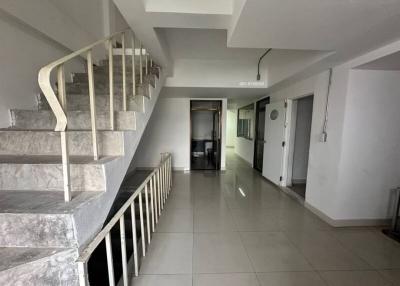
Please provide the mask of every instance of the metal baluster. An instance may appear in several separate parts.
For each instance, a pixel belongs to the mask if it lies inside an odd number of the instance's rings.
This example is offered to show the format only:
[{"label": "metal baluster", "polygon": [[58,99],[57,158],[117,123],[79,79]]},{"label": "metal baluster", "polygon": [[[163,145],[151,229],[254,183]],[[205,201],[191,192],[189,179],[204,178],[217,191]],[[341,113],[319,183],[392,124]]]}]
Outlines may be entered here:
[{"label": "metal baluster", "polygon": [[156,174],[155,172],[153,176],[152,177],[153,187],[155,202],[154,200],[155,216],[155,222],[157,225],[158,221],[158,198],[157,193],[156,178]]},{"label": "metal baluster", "polygon": [[[62,159],[63,184],[64,194],[64,198],[65,202],[71,201],[70,177],[69,155],[67,134],[66,130],[60,132],[61,149]],[[60,103],[65,113],[67,113],[67,104],[66,97],[65,80],[64,65],[60,65],[57,70],[58,88],[58,95]]]},{"label": "metal baluster", "polygon": [[142,245],[143,253],[143,257],[145,256],[146,252],[145,232],[144,227],[143,213],[142,198],[142,190],[140,190],[139,197],[139,208],[140,214],[139,212],[140,217],[141,233]]},{"label": "metal baluster", "polygon": [[78,266],[79,284],[79,286],[85,286],[89,285],[88,277],[88,273],[87,264],[86,262],[77,262]]},{"label": "metal baluster", "polygon": [[140,84],[143,84],[143,66],[142,53],[143,47],[141,41],[140,43],[140,58],[139,56],[140,62]]},{"label": "metal baluster", "polygon": [[145,62],[146,66],[145,67],[146,75],[148,75],[148,56],[147,51],[145,57]]},{"label": "metal baluster", "polygon": [[148,183],[146,183],[145,188],[145,198],[146,206],[145,204],[146,210],[146,219],[147,231],[148,243],[150,243],[151,236],[150,225],[150,216],[149,212],[148,195]]},{"label": "metal baluster", "polygon": [[127,107],[126,88],[126,57],[125,52],[126,54],[125,47],[125,33],[122,33],[122,40],[121,38],[122,46],[122,83],[123,101],[123,111],[127,111]]},{"label": "metal baluster", "polygon": [[111,242],[111,238],[110,233],[107,233],[106,237],[105,238],[106,245],[107,263],[108,269],[109,285],[111,286],[115,286],[114,270],[113,266],[112,247]]},{"label": "metal baluster", "polygon": [[150,191],[151,208],[152,227],[152,232],[156,231],[155,230],[155,220],[154,216],[155,212],[154,207],[154,200],[153,191],[152,176],[149,181]]},{"label": "metal baluster", "polygon": [[87,54],[87,59],[88,81],[89,87],[90,109],[91,120],[92,132],[93,154],[94,160],[98,160],[99,156],[98,155],[97,134],[96,123],[96,115],[95,96],[94,79],[93,72],[93,68],[92,51],[90,50]]},{"label": "metal baluster", "polygon": [[172,161],[172,157],[171,154],[169,158],[170,174],[170,189],[172,189],[172,185],[173,173]]},{"label": "metal baluster", "polygon": [[112,39],[110,39],[108,45],[109,68],[109,80],[110,106],[110,127],[113,131],[115,127],[114,122],[114,83],[113,64],[113,43]]},{"label": "metal baluster", "polygon": [[131,205],[131,211],[132,229],[133,248],[134,265],[135,273],[136,278],[138,275],[138,260],[137,241],[136,222],[135,208],[134,201],[133,201]]},{"label": "metal baluster", "polygon": [[159,198],[159,215],[161,215],[161,211],[163,208],[162,200],[161,183],[161,177],[160,172],[161,168],[159,166],[157,173],[158,192]]},{"label": "metal baluster", "polygon": [[133,32],[132,33],[132,43],[131,41],[132,49],[132,84],[133,82],[132,89],[132,94],[135,98],[136,94],[136,76],[135,59],[135,36]]},{"label": "metal baluster", "polygon": [[123,273],[122,277],[123,279],[123,284],[124,286],[128,286],[128,274],[127,263],[126,244],[125,225],[124,215],[123,213],[119,221],[120,223],[120,231],[121,251],[122,267]]}]

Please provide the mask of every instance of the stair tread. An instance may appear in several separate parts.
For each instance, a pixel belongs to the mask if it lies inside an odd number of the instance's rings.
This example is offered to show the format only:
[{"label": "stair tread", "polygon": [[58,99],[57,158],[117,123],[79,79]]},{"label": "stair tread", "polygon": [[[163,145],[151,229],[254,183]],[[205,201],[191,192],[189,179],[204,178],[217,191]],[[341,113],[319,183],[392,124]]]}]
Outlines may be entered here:
[{"label": "stair tread", "polygon": [[24,264],[29,263],[57,254],[67,251],[71,251],[70,249],[56,248],[46,248],[12,247],[0,247],[0,271],[3,271],[17,267]]},{"label": "stair tread", "polygon": [[[61,164],[62,160],[61,156],[45,155],[0,155],[0,164]],[[97,161],[93,159],[93,156],[69,156],[69,160],[71,164],[103,164],[111,161],[120,157],[116,156],[103,156]]]},{"label": "stair tread", "polygon": [[15,190],[9,191],[1,191],[0,200],[0,213],[25,214],[27,213],[32,214],[72,214],[77,209],[86,205],[86,204],[99,197],[103,192],[88,191],[86,192],[72,192],[72,199],[69,203],[65,203],[64,198],[64,193],[57,191],[23,191]]}]

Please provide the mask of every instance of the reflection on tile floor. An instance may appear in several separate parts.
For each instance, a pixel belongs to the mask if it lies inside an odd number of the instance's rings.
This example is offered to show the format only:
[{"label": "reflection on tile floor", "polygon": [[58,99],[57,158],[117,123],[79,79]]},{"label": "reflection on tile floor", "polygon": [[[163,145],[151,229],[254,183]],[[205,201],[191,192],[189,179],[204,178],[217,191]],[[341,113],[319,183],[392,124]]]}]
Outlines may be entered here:
[{"label": "reflection on tile floor", "polygon": [[141,269],[141,276],[133,279],[131,285],[140,286],[206,286],[317,286],[322,285],[339,286],[400,286],[400,245],[381,234],[378,228],[369,228],[333,229],[290,197],[268,182],[229,150],[226,172],[213,174],[198,172],[187,174],[180,172],[174,173],[173,188]]}]

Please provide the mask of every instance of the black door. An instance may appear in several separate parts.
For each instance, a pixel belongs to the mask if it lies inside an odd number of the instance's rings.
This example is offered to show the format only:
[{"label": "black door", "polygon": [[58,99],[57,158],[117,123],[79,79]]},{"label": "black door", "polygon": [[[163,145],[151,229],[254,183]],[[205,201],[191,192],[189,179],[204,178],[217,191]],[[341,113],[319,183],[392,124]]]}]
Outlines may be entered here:
[{"label": "black door", "polygon": [[256,126],[255,135],[254,158],[254,162],[253,160],[254,169],[259,170],[257,171],[262,172],[263,162],[264,141],[265,123],[265,114],[266,106],[270,101],[269,97],[256,102]]}]

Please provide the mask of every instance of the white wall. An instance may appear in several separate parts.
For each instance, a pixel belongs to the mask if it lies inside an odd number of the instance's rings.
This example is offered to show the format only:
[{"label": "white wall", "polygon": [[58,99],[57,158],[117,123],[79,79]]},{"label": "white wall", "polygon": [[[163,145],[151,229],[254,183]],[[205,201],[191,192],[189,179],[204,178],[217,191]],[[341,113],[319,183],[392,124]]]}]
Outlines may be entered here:
[{"label": "white wall", "polygon": [[305,182],[307,177],[308,162],[310,141],[311,126],[312,122],[312,117],[313,97],[310,96],[305,98],[300,99],[297,101],[296,120],[295,137],[293,155],[293,160],[292,181]]},{"label": "white wall", "polygon": [[250,164],[253,165],[254,151],[254,140],[251,140],[240,137],[236,137],[235,144],[235,153]]},{"label": "white wall", "polygon": [[[10,119],[8,110],[12,108],[23,109],[34,109],[36,105],[36,97],[40,90],[37,82],[38,72],[40,68],[53,61],[70,53],[72,49],[76,50],[103,37],[104,30],[103,15],[103,2],[112,0],[99,1],[95,0],[81,1],[76,0],[70,1],[50,1],[46,0],[30,1],[14,0],[16,1],[3,1],[0,5],[0,35],[3,40],[0,49],[0,128],[9,127]],[[84,70],[83,66],[78,60],[66,66],[67,81],[69,72],[79,72]],[[115,15],[116,20],[119,15]]]},{"label": "white wall", "polygon": [[[391,48],[384,47],[378,50],[354,59],[333,69],[332,85],[329,106],[328,129],[328,140],[324,143],[319,141],[324,121],[328,80],[328,71],[298,82],[270,94],[272,101],[287,99],[293,99],[307,95],[314,94],[312,123],[306,197],[306,205],[318,213],[332,224],[339,225],[365,225],[379,223],[388,217],[389,203],[389,192],[392,187],[400,185],[398,166],[400,161],[398,115],[400,81],[398,72],[390,72],[354,71],[352,68],[385,55],[389,52],[396,52]],[[400,50],[400,41],[397,46]]]},{"label": "white wall", "polygon": [[226,145],[228,147],[235,147],[235,140],[237,133],[237,112],[236,110],[228,109],[227,112],[227,126]]},{"label": "white wall", "polygon": [[[134,159],[135,167],[155,167],[159,163],[160,157],[160,153],[165,152],[172,152],[173,160],[173,168],[180,170],[190,170],[190,102],[191,98],[166,98],[160,97],[139,146]],[[221,153],[221,169],[225,169],[226,163],[226,152],[225,147],[226,143],[226,120],[227,100],[222,98],[222,136],[221,144],[222,148]],[[192,100],[199,100],[197,97]],[[221,99],[209,99],[212,100],[221,100]]]},{"label": "white wall", "polygon": [[[0,128],[10,127],[10,120],[9,109],[15,108],[24,109],[34,109],[36,106],[36,97],[40,92],[37,81],[39,69],[46,64],[65,55],[67,51],[53,42],[41,36],[32,29],[27,29],[24,25],[15,23],[12,19],[4,18],[0,13],[0,35],[4,40],[0,46]],[[83,65],[75,64],[71,68],[76,70],[83,69]]]},{"label": "white wall", "polygon": [[191,119],[192,127],[192,139],[201,140],[208,139],[212,139],[213,121],[213,114],[215,114],[211,111],[198,111],[196,112],[192,112],[192,121]]},{"label": "white wall", "polygon": [[399,108],[400,104],[400,71],[382,71],[352,70],[350,73],[348,94],[346,102],[346,109],[342,142],[343,146],[340,164],[339,181],[337,192],[338,201],[335,216],[339,219],[345,219],[349,217],[356,219],[368,219],[385,218],[390,216],[389,210],[390,190],[400,185],[400,130],[399,126],[400,118]]}]

